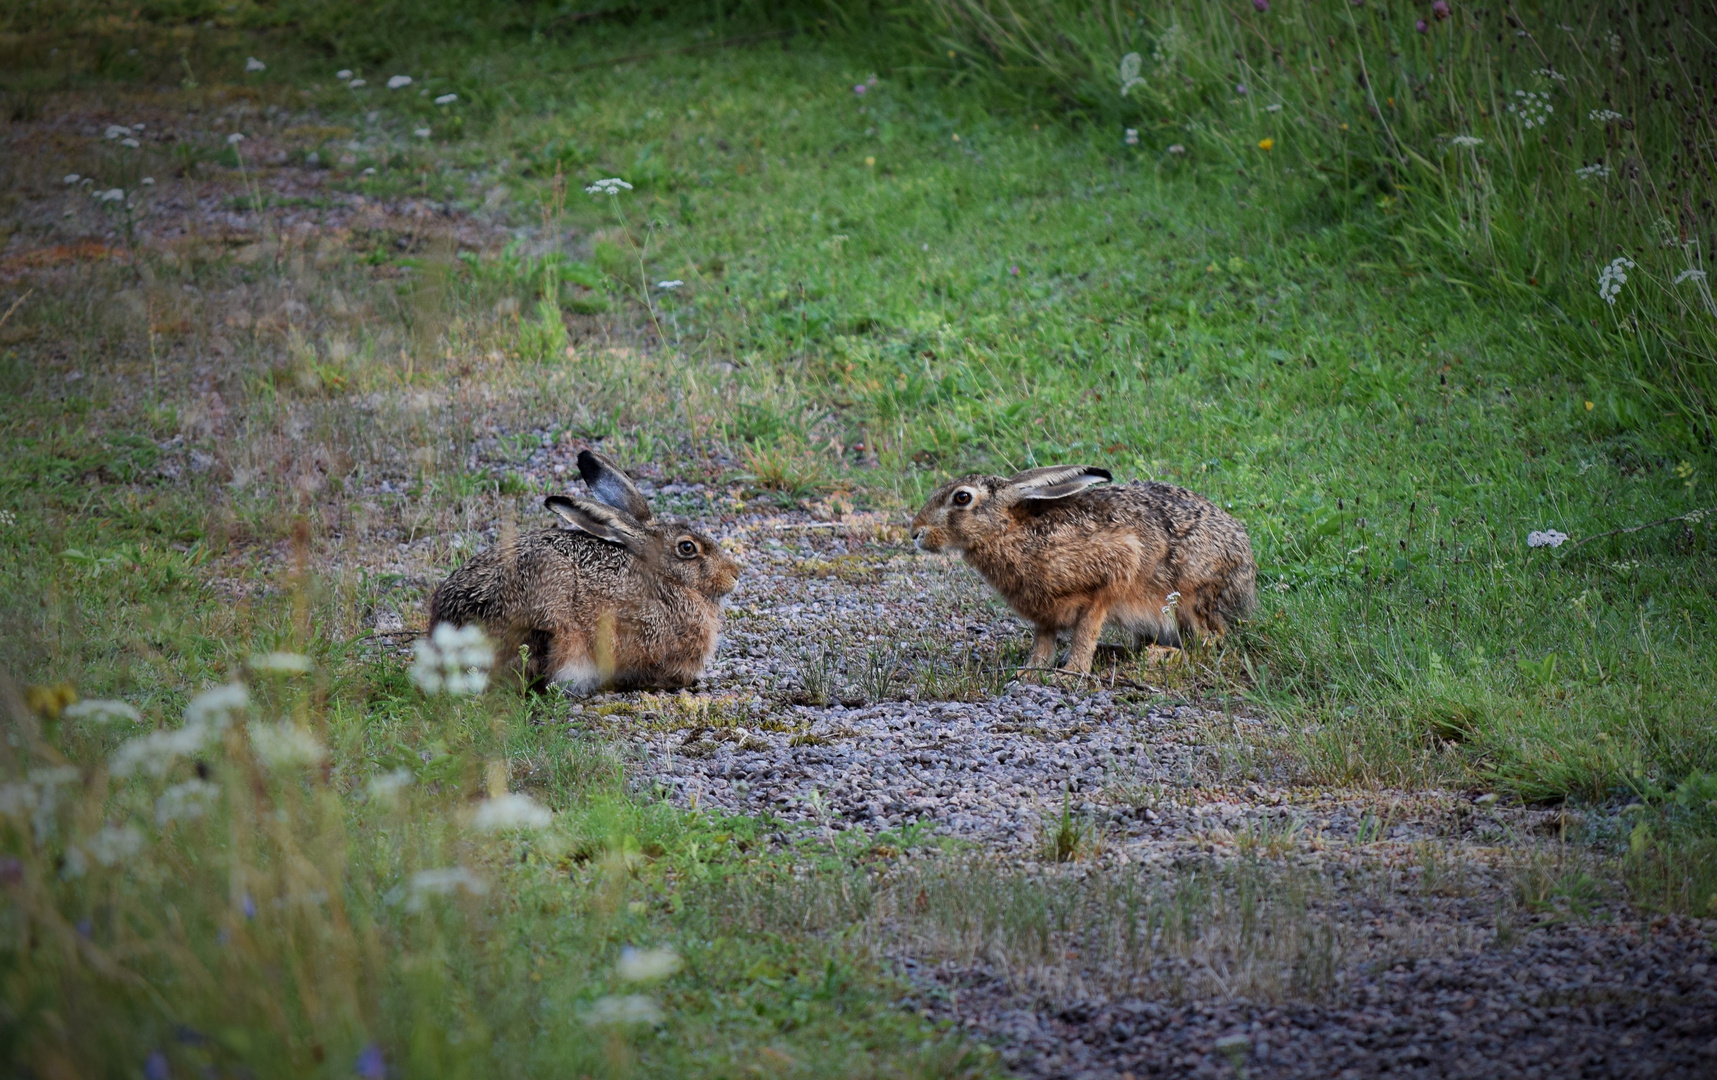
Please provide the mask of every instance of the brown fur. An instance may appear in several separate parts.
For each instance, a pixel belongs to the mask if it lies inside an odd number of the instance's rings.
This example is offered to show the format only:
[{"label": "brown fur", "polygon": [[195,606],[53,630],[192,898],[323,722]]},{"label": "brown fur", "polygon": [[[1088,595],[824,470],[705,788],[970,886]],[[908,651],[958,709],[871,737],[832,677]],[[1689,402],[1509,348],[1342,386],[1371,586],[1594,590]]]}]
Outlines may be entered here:
[{"label": "brown fur", "polygon": [[1009,478],[969,475],[950,482],[933,494],[912,522],[912,534],[920,550],[957,550],[1036,631],[1027,666],[1041,668],[1052,665],[1058,632],[1072,632],[1065,668],[1088,673],[1103,626],[1115,625],[1164,645],[1180,645],[1183,635],[1220,634],[1255,606],[1255,567],[1248,536],[1241,523],[1203,497],[1178,487],[1151,481],[1104,487],[1111,474],[1093,467],[1059,466],[1028,471]]},{"label": "brown fur", "polygon": [[720,598],[731,590],[741,569],[711,538],[680,522],[654,520],[644,499],[623,472],[602,456],[586,451],[578,459],[582,475],[600,502],[553,496],[545,503],[568,524],[521,536],[510,548],[495,547],[472,558],[453,572],[429,599],[429,623],[480,624],[497,644],[497,664],[515,664],[521,645],[530,647],[526,675],[535,686],[554,681],[585,691],[606,687],[679,687],[693,684],[716,650],[720,626]]}]

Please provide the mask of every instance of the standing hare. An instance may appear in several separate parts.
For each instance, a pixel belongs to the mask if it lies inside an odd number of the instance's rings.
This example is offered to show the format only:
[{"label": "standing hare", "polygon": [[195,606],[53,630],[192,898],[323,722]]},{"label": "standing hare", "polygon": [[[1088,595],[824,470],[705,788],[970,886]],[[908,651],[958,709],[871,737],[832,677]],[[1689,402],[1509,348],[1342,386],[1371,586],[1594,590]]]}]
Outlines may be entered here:
[{"label": "standing hare", "polygon": [[1181,488],[1151,481],[1099,488],[1113,478],[1106,469],[1082,466],[1056,466],[1029,470],[1008,478],[970,474],[938,488],[912,522],[912,536],[921,551],[957,550],[1036,631],[1027,666],[1039,670],[1053,665],[1058,631],[1072,631],[1065,668],[1088,674],[1103,626],[1111,624],[1164,645],[1179,646],[1184,635],[1218,634],[1251,611],[1255,602],[1255,568],[1247,531],[1238,521],[1205,498]]},{"label": "standing hare", "polygon": [[741,568],[712,539],[681,522],[655,520],[647,502],[624,472],[605,456],[586,450],[578,458],[579,471],[596,501],[566,496],[547,497],[544,506],[562,519],[565,527],[544,529],[479,554],[456,569],[429,599],[429,623],[480,624],[497,644],[497,664],[516,661],[521,646],[529,646],[526,675],[535,686],[552,681],[582,692],[608,687],[681,687],[693,684],[716,651],[720,626],[720,599],[732,589]]}]

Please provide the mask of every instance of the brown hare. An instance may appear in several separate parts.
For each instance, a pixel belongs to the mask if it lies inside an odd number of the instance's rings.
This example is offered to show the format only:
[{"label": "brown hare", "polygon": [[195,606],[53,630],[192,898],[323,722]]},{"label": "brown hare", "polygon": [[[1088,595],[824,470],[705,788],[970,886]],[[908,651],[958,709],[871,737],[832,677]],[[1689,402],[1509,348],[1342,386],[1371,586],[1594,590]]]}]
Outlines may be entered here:
[{"label": "brown hare", "polygon": [[912,536],[921,551],[957,550],[1035,630],[1027,667],[1044,670],[1054,663],[1058,631],[1072,632],[1065,669],[1088,674],[1103,626],[1111,624],[1164,645],[1179,646],[1184,636],[1218,634],[1249,613],[1255,605],[1255,567],[1248,536],[1242,524],[1205,498],[1181,488],[1153,481],[1099,487],[1113,478],[1106,469],[1084,466],[1056,466],[1029,470],[1008,478],[969,474],[936,490],[912,522]]},{"label": "brown hare", "polygon": [[581,693],[607,687],[681,687],[693,684],[716,651],[720,626],[720,598],[732,590],[741,568],[710,538],[682,522],[655,520],[647,502],[625,473],[605,456],[586,450],[578,458],[579,471],[595,500],[553,495],[544,502],[566,525],[524,535],[511,545],[492,548],[463,563],[430,597],[428,623],[480,624],[497,645],[497,664],[516,662],[522,645],[529,648],[526,675],[535,687],[553,681]]}]

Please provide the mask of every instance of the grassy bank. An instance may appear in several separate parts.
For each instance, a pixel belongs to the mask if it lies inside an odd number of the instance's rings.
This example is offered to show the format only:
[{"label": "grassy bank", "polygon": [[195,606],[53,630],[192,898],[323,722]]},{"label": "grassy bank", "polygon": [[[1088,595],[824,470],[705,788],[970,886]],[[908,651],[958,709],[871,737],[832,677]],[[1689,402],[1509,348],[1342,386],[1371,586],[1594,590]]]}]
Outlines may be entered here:
[{"label": "grassy bank", "polygon": [[[371,1047],[414,1071],[736,1074],[766,1046],[771,1069],[805,1075],[967,1075],[992,1065],[892,1006],[902,992],[873,952],[846,944],[901,836],[861,850],[768,840],[773,824],[680,811],[624,788],[609,745],[548,722],[553,706],[497,688],[477,701],[423,696],[370,632],[383,608],[406,613],[488,528],[537,523],[540,498],[508,466],[544,440],[601,438],[615,456],[723,487],[738,506],[846,501],[899,513],[951,472],[1079,460],[1188,485],[1230,506],[1250,529],[1261,566],[1262,610],[1182,691],[1273,715],[1272,742],[1233,749],[1241,778],[1285,757],[1303,783],[1485,788],[1512,800],[1644,801],[1630,856],[1642,904],[1706,911],[1716,886],[1705,778],[1717,770],[1712,714],[1713,532],[1713,459],[1676,425],[1641,422],[1619,382],[1589,381],[1564,317],[1541,300],[1461,287],[1402,251],[1391,206],[1372,196],[1333,211],[1321,180],[1063,126],[954,83],[872,69],[872,54],[812,40],[700,53],[704,28],[465,46],[424,44],[340,81],[329,58],[221,26],[174,37],[145,25],[8,46],[57,59],[7,87],[8,99],[100,117],[91,133],[6,154],[13,253],[46,247],[63,205],[89,234],[169,214],[168,185],[254,215],[243,236],[194,232],[0,286],[5,322],[3,661],[12,678],[6,840],[8,1029],[43,1033],[6,1051],[35,1064],[280,1062],[280,1072],[350,1072]],[[485,234],[379,218],[313,237],[257,212],[323,197],[275,186],[315,153],[328,191],[382,205],[417,198]],[[147,729],[176,730],[192,696],[236,679],[249,689],[206,743],[153,774],[117,776],[111,755]],[[129,148],[100,131],[145,110],[198,116],[196,135]],[[551,826],[485,832],[472,815],[510,788],[555,813]],[[48,689],[67,682],[85,699],[125,699],[142,720],[68,715]],[[684,967],[671,975],[621,963],[621,947],[672,949]],[[131,193],[112,204],[64,193],[72,171]],[[272,651],[310,657],[310,674],[269,671]],[[1528,534],[1554,528],[1574,538],[1559,548],[1530,548]],[[138,43],[136,70],[95,68]],[[584,188],[610,176],[632,185],[612,195]]]}]

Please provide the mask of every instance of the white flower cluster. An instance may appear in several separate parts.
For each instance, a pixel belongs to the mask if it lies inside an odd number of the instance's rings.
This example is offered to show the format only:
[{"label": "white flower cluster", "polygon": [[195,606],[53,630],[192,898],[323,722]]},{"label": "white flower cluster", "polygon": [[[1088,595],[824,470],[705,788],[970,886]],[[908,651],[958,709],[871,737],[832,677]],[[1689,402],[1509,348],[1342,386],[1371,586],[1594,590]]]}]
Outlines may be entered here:
[{"label": "white flower cluster", "polygon": [[244,70],[249,73],[261,72],[266,70],[267,65],[256,57],[253,56],[246,59]]},{"label": "white flower cluster", "polygon": [[1138,52],[1130,52],[1122,58],[1119,71],[1121,86],[1121,96],[1127,96],[1132,88],[1142,84],[1146,81],[1141,75],[1142,58]]},{"label": "white flower cluster", "polygon": [[1616,121],[1622,119],[1622,114],[1608,109],[1594,109],[1589,112],[1589,118],[1594,121],[1601,123],[1606,123]]},{"label": "white flower cluster", "polygon": [[1619,256],[1601,270],[1598,279],[1599,297],[1608,304],[1613,305],[1622,285],[1628,280],[1627,270],[1636,267],[1634,261],[1624,256]]},{"label": "white flower cluster", "polygon": [[552,823],[553,813],[526,795],[514,793],[508,793],[483,801],[472,815],[472,825],[481,831],[494,832],[522,829],[538,829],[546,827]]},{"label": "white flower cluster", "polygon": [[274,651],[250,656],[248,666],[252,672],[288,675],[309,673],[313,667],[311,659],[303,654],[280,651]]},{"label": "white flower cluster", "polygon": [[255,751],[264,764],[271,768],[318,764],[326,759],[327,751],[309,730],[288,720],[270,723],[252,723],[249,727],[249,735]]},{"label": "white flower cluster", "polygon": [[1561,73],[1552,68],[1547,67],[1545,68],[1535,69],[1534,74],[1552,81],[1563,83],[1567,83],[1567,77]]},{"label": "white flower cluster", "polygon": [[141,722],[142,716],[139,710],[124,701],[100,699],[92,699],[78,702],[65,708],[62,715],[74,719],[86,719],[103,723],[119,720],[123,720],[134,723]]},{"label": "white flower cluster", "polygon": [[1581,167],[1575,170],[1575,175],[1583,180],[1606,179],[1612,174],[1611,168],[1604,164],[1599,163]]},{"label": "white flower cluster", "polygon": [[656,1003],[644,995],[634,994],[625,996],[611,995],[597,999],[583,1014],[584,1022],[593,1027],[620,1026],[660,1023],[664,1018],[662,1011]]},{"label": "white flower cluster", "polygon": [[141,770],[160,777],[179,757],[194,755],[223,733],[231,723],[234,715],[248,708],[248,692],[242,684],[233,683],[206,691],[193,699],[186,709],[184,724],[176,730],[152,732],[128,741],[119,747],[109,761],[113,775],[124,777]]},{"label": "white flower cluster", "polygon": [[1569,539],[1568,535],[1556,530],[1530,531],[1527,538],[1527,544],[1529,548],[1559,547]]},{"label": "white flower cluster", "polygon": [[413,81],[412,77],[405,75],[396,75],[389,78],[386,85],[391,90],[396,90],[404,87],[410,85]]},{"label": "white flower cluster", "polygon": [[445,106],[450,104],[457,100],[458,96],[456,93],[448,93],[436,97],[433,102],[439,106]]},{"label": "white flower cluster", "polygon": [[1546,124],[1553,109],[1548,93],[1520,90],[1514,92],[1516,100],[1509,103],[1508,111],[1516,115],[1524,128],[1542,127]]},{"label": "white flower cluster", "polygon": [[1470,135],[1463,134],[1451,138],[1449,143],[1453,146],[1465,148],[1474,148],[1483,144],[1483,139]]},{"label": "white flower cluster", "polygon": [[[1697,282],[1702,282],[1707,279],[1707,275],[1705,271],[1697,269],[1689,269],[1681,272],[1674,280],[1674,284],[1678,285],[1690,280]],[[68,708],[67,712],[68,716],[70,712]]]},{"label": "white flower cluster", "polygon": [[412,680],[426,693],[446,693],[457,696],[481,693],[487,687],[489,670],[494,662],[494,648],[480,625],[457,627],[445,622],[436,625],[428,639],[419,639],[414,646],[415,659],[411,669]]},{"label": "white flower cluster", "polygon": [[652,949],[640,949],[630,946],[624,946],[616,964],[616,973],[620,979],[630,982],[652,982],[661,980],[677,972],[682,965],[681,959],[673,950],[664,948]]},{"label": "white flower cluster", "polygon": [[671,279],[658,282],[657,287],[662,290],[667,291],[671,291],[680,288],[685,284],[683,280],[675,279]]},{"label": "white flower cluster", "polygon": [[1133,146],[1139,145],[1140,141],[1138,130],[1134,128],[1128,128],[1124,130],[1124,145]]},{"label": "white flower cluster", "polygon": [[135,855],[143,849],[144,838],[141,832],[134,826],[128,824],[123,826],[106,826],[88,838],[80,845],[68,845],[62,872],[66,878],[78,877],[86,872],[91,859],[103,867],[111,867]]},{"label": "white flower cluster", "polygon": [[614,197],[622,190],[632,190],[634,186],[620,178],[608,178],[596,181],[585,188],[586,192],[592,194],[607,194]]},{"label": "white flower cluster", "polygon": [[29,770],[23,781],[0,785],[0,816],[21,818],[27,815],[31,821],[37,844],[44,842],[52,832],[59,803],[58,790],[63,785],[75,782],[79,777],[78,769],[69,766],[49,767],[38,766]]},{"label": "white flower cluster", "polygon": [[205,815],[209,808],[220,795],[221,789],[213,783],[200,779],[193,779],[168,787],[155,802],[155,817],[158,827],[164,827],[175,821],[196,819]]},{"label": "white flower cluster", "polygon": [[487,894],[488,886],[483,880],[464,867],[450,867],[419,871],[413,874],[406,889],[406,910],[419,911],[426,907],[429,897],[450,895],[457,891],[463,891],[476,897]]}]

